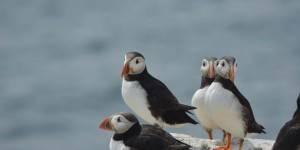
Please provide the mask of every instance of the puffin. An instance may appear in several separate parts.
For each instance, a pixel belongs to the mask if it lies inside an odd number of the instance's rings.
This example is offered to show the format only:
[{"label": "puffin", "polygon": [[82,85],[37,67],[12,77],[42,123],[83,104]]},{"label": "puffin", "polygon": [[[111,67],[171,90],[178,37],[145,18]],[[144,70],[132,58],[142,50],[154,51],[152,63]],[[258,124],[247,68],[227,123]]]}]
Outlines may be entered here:
[{"label": "puffin", "polygon": [[125,112],[121,112],[123,113],[118,113],[110,116],[104,119],[101,123],[99,128],[105,130],[114,131],[115,133],[111,138],[109,146],[110,150],[188,150],[191,146],[180,141],[176,139],[170,134],[161,128],[157,126],[146,124],[148,125],[141,125],[137,119],[133,114]]},{"label": "puffin", "polygon": [[272,150],[300,150],[300,93],[297,100],[297,108],[294,114],[292,119],[285,124],[281,129],[274,144],[272,148]]},{"label": "puffin", "polygon": [[[191,103],[191,105],[197,108],[194,111],[199,121],[202,125],[204,129],[207,133],[210,140],[213,140],[212,134],[212,130],[215,129],[219,129],[217,125],[212,121],[209,115],[209,113],[205,105],[204,98],[205,100],[205,94],[208,88],[214,80],[217,73],[215,69],[217,65],[218,61],[216,57],[207,57],[202,60],[201,66],[202,76],[200,87],[195,93],[192,98]],[[222,141],[224,141],[226,137],[226,134],[223,130],[223,136]]]},{"label": "puffin", "polygon": [[181,127],[187,124],[198,124],[198,122],[192,119],[187,113],[193,114],[189,111],[197,108],[179,103],[177,99],[168,88],[165,84],[148,73],[144,56],[137,52],[130,52],[125,55],[125,59],[124,64],[121,75],[123,77],[121,93],[124,100],[128,107],[140,117],[150,124],[158,126],[162,128],[169,127]]},{"label": "puffin", "polygon": [[235,58],[230,56],[225,56],[220,59],[216,68],[218,74],[215,79],[209,87],[205,95],[205,104],[209,110],[209,114],[212,119],[216,124],[219,127],[227,133],[227,145],[223,147],[218,147],[214,150],[231,150],[231,134],[240,139],[239,150],[241,150],[243,145],[244,137],[249,133],[266,133],[263,126],[256,122],[251,106],[249,102],[240,92],[234,83],[235,72],[237,69],[237,63]]}]

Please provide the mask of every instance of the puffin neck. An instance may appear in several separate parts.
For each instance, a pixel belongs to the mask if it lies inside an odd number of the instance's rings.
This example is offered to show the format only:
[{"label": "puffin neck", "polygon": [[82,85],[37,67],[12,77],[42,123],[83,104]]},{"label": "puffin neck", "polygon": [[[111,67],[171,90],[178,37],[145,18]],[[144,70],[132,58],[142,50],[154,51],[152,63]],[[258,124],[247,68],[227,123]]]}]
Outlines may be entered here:
[{"label": "puffin neck", "polygon": [[136,74],[132,75],[128,74],[125,76],[124,77],[125,80],[128,81],[134,81],[139,80],[143,78],[148,75],[148,72],[146,66],[143,72],[139,74]]},{"label": "puffin neck", "polygon": [[141,130],[141,124],[140,126],[139,122],[138,122],[134,124],[129,130],[124,133],[120,134],[116,133],[114,134],[113,139],[116,141],[121,141],[129,138],[135,135],[136,135],[140,134]]},{"label": "puffin neck", "polygon": [[235,85],[234,84],[230,79],[228,79],[224,78],[219,75],[218,74],[215,78],[214,82],[218,82],[222,84],[223,88],[227,89],[228,90],[232,89]]},{"label": "puffin neck", "polygon": [[211,78],[202,76],[202,78],[200,88],[201,89],[211,84],[214,80],[214,78]]}]

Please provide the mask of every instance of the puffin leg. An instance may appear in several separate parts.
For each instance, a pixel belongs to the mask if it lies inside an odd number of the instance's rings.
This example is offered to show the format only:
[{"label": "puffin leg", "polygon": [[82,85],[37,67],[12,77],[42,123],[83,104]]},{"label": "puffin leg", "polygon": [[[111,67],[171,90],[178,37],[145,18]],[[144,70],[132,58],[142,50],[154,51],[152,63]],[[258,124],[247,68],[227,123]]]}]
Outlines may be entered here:
[{"label": "puffin leg", "polygon": [[228,132],[227,137],[228,137],[227,144],[226,146],[223,146],[212,149],[214,150],[232,150],[231,147],[231,134],[229,133]]},{"label": "puffin leg", "polygon": [[242,150],[242,146],[243,146],[244,139],[241,139],[239,145],[239,150]]},{"label": "puffin leg", "polygon": [[226,137],[227,133],[223,130],[223,133],[222,142],[225,142]]},{"label": "puffin leg", "polygon": [[208,135],[210,140],[213,140],[212,133],[212,131],[207,131]]}]

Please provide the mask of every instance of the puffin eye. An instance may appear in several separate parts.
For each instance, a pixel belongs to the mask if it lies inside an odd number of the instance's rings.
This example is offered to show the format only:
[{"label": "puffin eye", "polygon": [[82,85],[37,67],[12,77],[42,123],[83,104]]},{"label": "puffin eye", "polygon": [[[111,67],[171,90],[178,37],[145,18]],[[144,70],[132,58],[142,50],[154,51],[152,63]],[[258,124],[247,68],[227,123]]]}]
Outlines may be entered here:
[{"label": "puffin eye", "polygon": [[140,63],[139,62],[138,58],[137,60],[136,58],[136,64]]},{"label": "puffin eye", "polygon": [[206,65],[205,61],[204,63],[203,61],[203,67],[207,66]]},{"label": "puffin eye", "polygon": [[121,122],[120,117],[118,117],[117,120],[117,122]]},{"label": "puffin eye", "polygon": [[221,65],[222,65],[223,68],[225,65],[225,63],[223,61]]}]

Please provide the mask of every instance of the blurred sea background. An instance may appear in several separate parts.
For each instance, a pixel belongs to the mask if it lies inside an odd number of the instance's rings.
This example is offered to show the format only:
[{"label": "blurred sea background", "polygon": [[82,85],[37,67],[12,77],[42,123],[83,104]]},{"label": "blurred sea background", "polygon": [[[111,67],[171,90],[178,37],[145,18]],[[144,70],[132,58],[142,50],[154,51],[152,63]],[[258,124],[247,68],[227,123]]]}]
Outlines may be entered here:
[{"label": "blurred sea background", "polygon": [[[231,55],[237,58],[238,66],[235,83],[244,96],[250,101],[256,120],[266,128],[267,134],[259,135],[255,138],[274,140],[280,129],[286,121],[290,120],[296,108],[296,100],[300,91],[300,0],[281,0],[223,1],[219,0],[195,1],[172,0],[136,1],[126,0],[25,0],[1,0],[0,6],[0,150],[7,150],[93,150],[108,149],[109,140],[113,133],[98,129],[100,123],[105,117],[118,112],[127,111],[131,112],[123,101],[121,94],[121,72],[125,53],[131,51],[139,51],[145,56],[148,70],[151,74],[165,83],[181,103],[189,104],[194,93],[200,86],[201,74],[200,70],[201,60],[207,56],[215,56],[219,58],[225,55]],[[169,132],[183,133],[202,138],[208,137],[200,125],[188,125],[182,128],[174,129],[165,129]],[[221,132],[215,130],[214,137],[221,139]],[[140,123],[146,123],[141,118]]]}]

